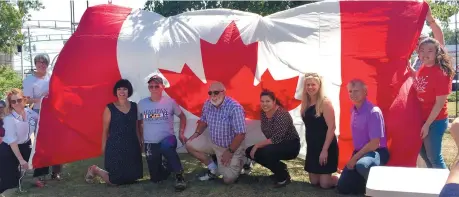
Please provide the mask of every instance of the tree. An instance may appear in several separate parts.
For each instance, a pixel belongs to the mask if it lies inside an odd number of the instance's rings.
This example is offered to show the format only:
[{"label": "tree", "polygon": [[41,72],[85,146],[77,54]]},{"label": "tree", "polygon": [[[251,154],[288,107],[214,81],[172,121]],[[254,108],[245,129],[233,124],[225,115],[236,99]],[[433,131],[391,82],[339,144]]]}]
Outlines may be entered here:
[{"label": "tree", "polygon": [[16,47],[23,44],[24,37],[21,31],[23,21],[27,20],[31,17],[30,10],[39,10],[44,8],[41,2],[37,0],[32,0],[24,1],[20,0],[16,5],[7,1],[0,1],[0,52],[10,54],[14,52]]},{"label": "tree", "polygon": [[457,36],[455,34],[454,30],[449,28],[443,28],[443,31],[442,29],[444,36],[445,44],[448,45],[454,45],[459,43],[459,32]]},{"label": "tree", "polygon": [[162,1],[155,0],[151,1],[147,1],[145,5],[144,10],[152,11],[162,15],[166,17],[176,15],[185,12],[195,10],[209,9],[220,8],[225,8],[255,13],[264,16],[268,15],[284,10],[313,2],[315,1]]},{"label": "tree", "polygon": [[432,14],[435,18],[441,21],[444,28],[447,28],[449,24],[449,18],[459,12],[459,1],[455,1],[435,0],[428,0],[428,2],[431,8]]},{"label": "tree", "polygon": [[1,65],[0,66],[0,98],[4,98],[4,93],[12,88],[18,88],[22,89],[22,77],[9,66]]}]

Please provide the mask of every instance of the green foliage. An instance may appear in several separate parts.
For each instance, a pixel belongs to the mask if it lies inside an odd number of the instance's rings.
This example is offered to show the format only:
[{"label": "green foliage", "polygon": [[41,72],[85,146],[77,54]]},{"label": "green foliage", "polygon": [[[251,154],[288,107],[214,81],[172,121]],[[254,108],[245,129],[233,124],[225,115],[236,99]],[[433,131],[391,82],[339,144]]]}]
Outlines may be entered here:
[{"label": "green foliage", "polygon": [[443,31],[445,43],[447,45],[454,45],[459,43],[459,34],[459,30],[456,32],[458,35],[456,36],[454,31],[455,30],[453,30],[449,28],[443,28],[442,33]]},{"label": "green foliage", "polygon": [[427,0],[431,8],[432,13],[433,17],[441,21],[444,28],[448,27],[449,19],[450,17],[459,12],[459,1],[455,1],[435,0]]},{"label": "green foliage", "polygon": [[0,65],[0,98],[4,98],[4,93],[12,88],[18,88],[22,89],[22,77],[9,66]]},{"label": "green foliage", "polygon": [[[448,102],[456,102],[457,101],[456,98],[456,91],[453,91],[448,97],[448,99],[447,97]],[[459,96],[458,94],[457,96]]]},{"label": "green foliage", "polygon": [[0,52],[9,54],[14,53],[15,49],[18,45],[22,45],[24,37],[21,31],[22,25],[22,21],[28,20],[31,16],[29,12],[31,9],[35,10],[39,10],[44,8],[41,2],[37,0],[19,1],[17,5],[0,0]]},{"label": "green foliage", "polygon": [[[442,30],[444,37],[445,45],[454,45],[458,43],[459,43],[459,29],[458,32],[458,36],[455,36],[455,34],[454,29],[447,28],[443,28]],[[433,34],[433,32],[431,32],[429,33],[430,37],[434,37]]]},{"label": "green foliage", "polygon": [[163,1],[153,0],[151,1],[147,1],[145,5],[144,10],[152,11],[160,14],[165,17],[172,16],[185,12],[195,10],[209,9],[220,8],[224,8],[237,10],[255,13],[264,16],[268,15],[284,10],[313,2],[315,1]]}]

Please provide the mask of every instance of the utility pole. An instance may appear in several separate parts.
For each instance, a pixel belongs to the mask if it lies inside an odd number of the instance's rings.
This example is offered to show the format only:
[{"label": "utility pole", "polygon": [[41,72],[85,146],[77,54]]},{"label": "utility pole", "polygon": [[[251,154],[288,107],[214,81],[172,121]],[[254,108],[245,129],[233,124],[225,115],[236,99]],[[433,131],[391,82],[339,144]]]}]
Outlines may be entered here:
[{"label": "utility pole", "polygon": [[32,58],[32,54],[31,41],[30,27],[27,27],[28,35],[28,41],[29,45],[28,43],[29,54],[31,66],[31,71],[33,71],[33,63],[34,63]]},{"label": "utility pole", "polygon": [[21,44],[21,53],[20,51],[21,60],[21,73],[22,79],[23,81],[25,77],[24,76],[24,71],[23,56],[23,49],[22,48],[23,48]]}]

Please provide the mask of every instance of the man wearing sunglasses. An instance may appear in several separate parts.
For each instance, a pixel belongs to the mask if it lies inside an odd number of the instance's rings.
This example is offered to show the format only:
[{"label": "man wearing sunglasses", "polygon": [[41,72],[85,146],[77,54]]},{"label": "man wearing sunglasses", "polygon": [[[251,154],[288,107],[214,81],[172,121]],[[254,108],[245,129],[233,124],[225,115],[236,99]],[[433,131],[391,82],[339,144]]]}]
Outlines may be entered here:
[{"label": "man wearing sunglasses", "polygon": [[[175,183],[175,187],[176,191],[181,191],[185,190],[187,186],[183,174],[183,168],[179,157],[176,151],[177,145],[177,139],[174,133],[174,115],[180,117],[180,127],[179,131],[180,139],[184,144],[184,131],[186,124],[186,117],[176,102],[172,98],[163,96],[162,94],[164,89],[163,79],[157,75],[153,75],[148,81],[148,88],[151,94],[150,97],[140,100],[138,104],[138,119],[140,132],[143,136],[146,157],[150,175],[151,181],[157,183],[167,179],[171,171],[175,173],[176,182]],[[167,163],[165,167],[162,165],[163,157],[166,159]]]},{"label": "man wearing sunglasses", "polygon": [[[203,176],[199,178],[202,181],[210,180],[216,178],[218,173],[223,176],[223,180],[227,185],[235,182],[241,173],[244,156],[244,147],[241,145],[245,138],[246,129],[244,109],[237,101],[225,95],[225,88],[223,84],[219,82],[215,82],[210,85],[209,93],[209,98],[205,103],[203,107],[202,114],[195,132],[188,140],[186,145],[187,151],[208,167],[208,172]],[[207,156],[215,154],[217,158],[218,165]]]}]

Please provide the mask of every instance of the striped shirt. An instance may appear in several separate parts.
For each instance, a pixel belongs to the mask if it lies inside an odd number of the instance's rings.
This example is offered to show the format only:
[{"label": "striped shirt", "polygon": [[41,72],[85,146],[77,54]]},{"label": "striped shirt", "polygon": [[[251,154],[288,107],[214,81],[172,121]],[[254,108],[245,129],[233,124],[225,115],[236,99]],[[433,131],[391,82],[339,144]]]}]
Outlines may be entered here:
[{"label": "striped shirt", "polygon": [[205,122],[208,127],[211,140],[215,145],[225,148],[228,148],[237,134],[241,134],[246,133],[245,114],[243,107],[239,103],[233,99],[229,97],[225,97],[223,102],[220,106],[216,107],[211,104],[210,100],[207,100],[204,104],[200,121]]},{"label": "striped shirt", "polygon": [[268,118],[263,110],[261,113],[261,129],[266,138],[271,140],[273,144],[277,144],[285,142],[290,140],[299,139],[299,136],[293,122],[292,118],[288,112],[284,108],[279,107],[274,113],[272,117]]}]

